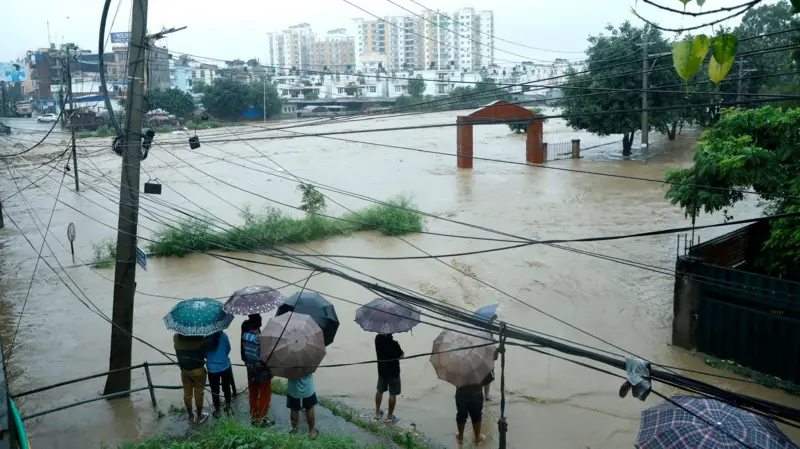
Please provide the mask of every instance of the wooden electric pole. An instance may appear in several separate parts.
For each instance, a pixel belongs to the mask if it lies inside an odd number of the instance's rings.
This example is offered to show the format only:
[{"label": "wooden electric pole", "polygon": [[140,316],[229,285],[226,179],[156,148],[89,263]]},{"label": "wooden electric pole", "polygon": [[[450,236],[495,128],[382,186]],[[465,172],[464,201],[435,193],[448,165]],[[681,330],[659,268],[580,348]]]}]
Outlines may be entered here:
[{"label": "wooden electric pole", "polygon": [[[126,110],[127,123],[122,143],[122,157],[117,246],[117,255],[113,301],[109,370],[130,367],[132,359],[133,326],[136,265],[140,165],[142,153],[142,123],[143,115],[147,17],[148,0],[133,0],[131,28],[131,37],[128,53],[128,98]],[[121,393],[130,390],[131,382],[131,370],[122,370],[109,374],[103,394]]]},{"label": "wooden electric pole", "polygon": [[73,115],[75,111],[73,99],[72,81],[71,72],[71,60],[70,47],[68,46],[66,50],[66,57],[67,79],[68,88],[67,92],[69,103],[69,116],[71,132],[72,157],[73,163],[75,186],[76,192],[79,192],[79,178],[76,145],[76,136],[75,121]]}]

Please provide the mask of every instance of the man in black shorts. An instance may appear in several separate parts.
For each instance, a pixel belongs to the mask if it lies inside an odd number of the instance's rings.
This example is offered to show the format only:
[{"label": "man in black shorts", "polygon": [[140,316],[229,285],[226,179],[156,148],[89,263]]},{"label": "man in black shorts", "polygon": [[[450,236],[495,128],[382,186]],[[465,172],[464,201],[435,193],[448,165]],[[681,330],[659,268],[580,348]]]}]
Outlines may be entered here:
[{"label": "man in black shorts", "polygon": [[485,440],[485,435],[481,434],[481,429],[482,411],[484,404],[483,387],[492,381],[492,376],[490,372],[481,384],[461,387],[456,389],[455,399],[457,411],[456,419],[457,425],[457,433],[456,438],[459,445],[463,444],[463,438],[467,418],[469,417],[472,423],[476,446]]},{"label": "man in black shorts", "polygon": [[400,360],[404,354],[398,342],[394,340],[392,334],[378,334],[375,339],[376,354],[378,362],[378,374],[377,391],[375,396],[376,410],[375,419],[380,419],[383,413],[381,408],[383,393],[388,391],[390,396],[388,402],[388,411],[387,420],[392,423],[398,420],[394,415],[397,396],[401,394],[400,368],[399,358]]}]

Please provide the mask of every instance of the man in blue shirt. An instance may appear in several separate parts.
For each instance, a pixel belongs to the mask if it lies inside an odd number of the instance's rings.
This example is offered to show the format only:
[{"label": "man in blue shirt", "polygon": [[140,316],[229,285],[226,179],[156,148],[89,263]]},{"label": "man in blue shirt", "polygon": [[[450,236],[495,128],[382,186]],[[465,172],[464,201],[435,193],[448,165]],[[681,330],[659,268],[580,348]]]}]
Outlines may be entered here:
[{"label": "man in blue shirt", "polygon": [[220,383],[224,392],[225,404],[225,412],[232,415],[231,402],[231,385],[233,377],[232,364],[229,355],[231,348],[230,342],[227,335],[223,330],[206,337],[206,345],[207,349],[206,360],[209,382],[212,393],[212,397],[214,408],[213,416],[218,419],[221,417],[220,390]]},{"label": "man in blue shirt", "polygon": [[310,438],[315,439],[319,435],[315,427],[315,416],[313,407],[317,404],[313,374],[309,374],[298,379],[288,379],[288,386],[287,406],[290,410],[290,418],[292,429],[291,433],[296,433],[299,421],[299,414],[300,410],[305,410],[306,418],[308,423]]}]

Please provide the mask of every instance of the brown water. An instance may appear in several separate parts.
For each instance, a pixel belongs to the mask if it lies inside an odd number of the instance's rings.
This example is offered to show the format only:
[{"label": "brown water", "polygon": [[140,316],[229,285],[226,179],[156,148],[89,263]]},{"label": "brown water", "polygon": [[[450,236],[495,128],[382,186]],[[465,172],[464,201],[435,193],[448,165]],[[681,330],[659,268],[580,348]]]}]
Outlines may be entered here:
[{"label": "brown water", "polygon": [[[688,224],[681,211],[663,200],[665,189],[660,184],[481,161],[470,171],[457,171],[455,158],[316,138],[250,142],[295,175],[380,199],[410,193],[421,210],[533,238],[567,238],[637,232]],[[708,371],[701,356],[670,347],[673,277],[544,246],[455,258],[456,266],[526,302],[635,353],[664,364]],[[533,352],[512,347],[507,356],[509,443],[514,448],[630,448],[637,434],[640,411],[660,401],[653,394],[645,403],[617,397],[620,380]],[[11,366],[17,371],[11,386],[17,392],[107,369],[109,324],[85,308],[41,262],[21,324]],[[165,186],[161,199],[197,211],[181,194],[231,223],[241,224],[237,210],[203,188],[239,206],[250,204],[255,211],[271,205],[268,201],[213,180],[209,175],[278,201],[299,205],[296,183],[223,162],[215,158],[263,169],[253,164],[274,165],[243,143],[213,144],[248,161],[224,153],[207,145],[194,152],[186,145],[155,148],[143,165],[142,182],[157,177]],[[110,315],[113,270],[90,270],[79,264],[92,259],[92,243],[114,235],[117,192],[108,181],[118,182],[120,159],[109,152],[81,157],[82,180],[90,187],[76,195],[70,177],[59,197],[86,215],[57,204],[48,241],[56,257],[45,248],[46,260],[58,269],[57,260],[89,298]],[[172,340],[160,319],[176,301],[147,295],[223,297],[246,284],[277,285],[275,281],[204,255],[150,260],[148,272],[138,271],[134,333],[168,351]],[[607,349],[611,348],[435,261],[383,261],[343,260],[347,265],[376,277],[417,290],[451,304],[470,308],[500,302],[500,318],[548,334]],[[28,421],[34,447],[95,447],[144,437],[153,429],[157,414],[144,391],[122,400],[96,402]],[[426,357],[403,362],[403,394],[396,413],[434,439],[454,448],[454,387],[438,380]],[[629,160],[620,159],[619,143],[587,152],[584,159],[550,162],[550,166],[662,179],[665,169],[689,165],[697,133],[686,132],[673,143],[651,135],[652,149]],[[15,326],[37,257],[7,217],[0,253],[0,332],[8,340]],[[339,397],[357,408],[371,408],[376,369],[369,365],[318,370],[315,381],[321,395]],[[571,246],[673,269],[676,252],[675,235]],[[327,253],[382,256],[421,255],[399,239],[364,233],[293,248]],[[324,363],[341,363],[373,359],[373,338],[352,322],[355,306],[334,301],[342,324]],[[361,140],[455,153],[454,127],[346,136]],[[524,137],[510,134],[505,126],[475,127],[475,156],[524,161]],[[103,390],[103,380],[93,380],[21,399],[23,414],[89,398]],[[403,237],[430,253],[460,252],[492,247],[494,243],[425,235]],[[29,188],[23,195],[33,206],[41,230],[47,222],[62,175],[58,169],[40,183],[45,191]],[[454,114],[443,113],[301,129],[310,131],[455,122]],[[370,292],[332,276],[314,276],[307,287],[364,304],[374,297]],[[753,384],[710,379],[724,388],[799,407],[800,399]],[[397,337],[407,354],[429,352],[438,329],[424,325]],[[19,194],[3,205],[38,250],[42,240]],[[569,130],[558,120],[545,123],[546,142],[582,138],[584,147],[618,139],[617,135],[602,139]],[[426,230],[497,238],[492,234],[428,218]],[[303,280],[306,272],[251,264],[252,268],[292,282]],[[156,226],[148,212],[164,214],[143,198],[140,235],[147,237]],[[136,343],[133,363],[165,360],[158,352]],[[490,448],[496,444],[497,400],[486,409]],[[173,367],[153,370],[156,384],[178,384],[178,375]],[[76,266],[72,265],[65,229],[70,221],[77,225]],[[28,167],[43,155],[17,161],[22,174],[34,180],[45,173]],[[158,392],[160,410],[181,403],[178,392]],[[755,201],[736,209],[737,219],[758,215]],[[351,208],[365,207],[364,201],[333,194],[336,200]],[[17,190],[6,172],[0,181],[3,197]],[[133,372],[134,386],[145,385],[144,372]],[[104,139],[84,141],[91,153]],[[726,231],[699,232],[702,241]],[[175,158],[170,152],[208,173],[203,174]],[[700,223],[719,221],[722,217],[701,217]],[[343,211],[331,204],[327,213],[339,214]],[[205,135],[225,136],[225,130],[215,130]],[[56,134],[50,141],[57,145],[65,136]],[[239,385],[244,385],[244,372],[236,372]],[[176,134],[161,140],[186,139]],[[20,186],[29,183],[17,173]],[[299,288],[284,288],[287,296]]]}]

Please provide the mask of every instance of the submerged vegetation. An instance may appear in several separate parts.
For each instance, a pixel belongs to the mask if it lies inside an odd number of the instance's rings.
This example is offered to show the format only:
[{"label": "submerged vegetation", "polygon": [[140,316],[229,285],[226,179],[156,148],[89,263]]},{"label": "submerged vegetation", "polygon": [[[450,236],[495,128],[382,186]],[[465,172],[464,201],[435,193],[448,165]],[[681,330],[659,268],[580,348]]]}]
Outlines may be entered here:
[{"label": "submerged vegetation", "polygon": [[[303,202],[300,207],[308,213],[304,218],[289,217],[277,209],[271,208],[260,214],[253,213],[247,208],[240,214],[244,221],[243,225],[233,229],[222,228],[218,222],[212,218],[199,217],[182,219],[161,228],[155,232],[147,249],[151,256],[183,256],[190,252],[202,252],[215,250],[234,251],[266,249],[274,245],[301,243],[364,231],[378,231],[386,235],[398,235],[421,231],[423,227],[423,216],[410,210],[413,206],[410,197],[399,197],[352,212],[347,213],[337,219],[321,216],[325,208],[324,199],[311,185],[302,185],[301,189],[303,194]],[[94,245],[95,253],[94,268],[109,268],[116,259],[114,240],[108,240]]]}]

